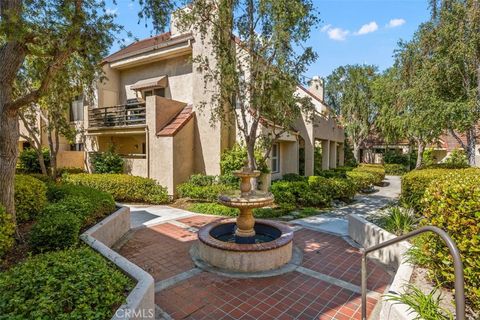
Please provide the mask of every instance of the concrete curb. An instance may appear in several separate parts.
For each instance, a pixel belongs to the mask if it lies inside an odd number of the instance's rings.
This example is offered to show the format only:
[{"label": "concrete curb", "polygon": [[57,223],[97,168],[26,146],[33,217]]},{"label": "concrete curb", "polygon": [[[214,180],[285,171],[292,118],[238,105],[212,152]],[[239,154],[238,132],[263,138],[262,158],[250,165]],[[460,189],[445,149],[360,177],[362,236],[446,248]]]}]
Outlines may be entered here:
[{"label": "concrete curb", "polygon": [[[396,271],[394,278],[387,293],[390,296],[397,296],[405,292],[404,287],[409,282],[413,272],[413,266],[405,260],[404,254],[411,246],[408,242],[404,241],[397,244],[376,251],[369,254],[369,256],[377,258],[381,262],[387,265],[395,267]],[[350,214],[348,217],[348,229],[350,237],[364,248],[372,246],[396,237],[390,233],[374,224],[355,214]],[[384,294],[381,300],[381,309],[378,319],[387,320],[413,320],[419,315],[407,306],[407,305],[392,301],[388,301]]]},{"label": "concrete curb", "polygon": [[154,281],[153,277],[142,269],[114,251],[110,247],[130,230],[130,209],[127,207],[120,207],[119,209],[96,225],[84,232],[80,237],[83,241],[117,266],[125,273],[138,282],[126,298],[126,303],[119,307],[116,311],[112,319],[155,319],[154,290]]}]

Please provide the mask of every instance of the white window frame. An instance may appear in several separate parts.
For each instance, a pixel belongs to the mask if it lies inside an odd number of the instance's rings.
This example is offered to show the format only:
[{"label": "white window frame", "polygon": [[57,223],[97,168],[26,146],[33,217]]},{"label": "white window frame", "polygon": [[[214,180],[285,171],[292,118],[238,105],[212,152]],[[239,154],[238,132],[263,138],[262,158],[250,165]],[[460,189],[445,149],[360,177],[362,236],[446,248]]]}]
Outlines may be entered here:
[{"label": "white window frame", "polygon": [[[272,173],[279,173],[280,171],[280,147],[279,143],[274,143],[272,144],[271,155],[271,163]],[[275,168],[274,164],[275,162],[276,166]]]}]

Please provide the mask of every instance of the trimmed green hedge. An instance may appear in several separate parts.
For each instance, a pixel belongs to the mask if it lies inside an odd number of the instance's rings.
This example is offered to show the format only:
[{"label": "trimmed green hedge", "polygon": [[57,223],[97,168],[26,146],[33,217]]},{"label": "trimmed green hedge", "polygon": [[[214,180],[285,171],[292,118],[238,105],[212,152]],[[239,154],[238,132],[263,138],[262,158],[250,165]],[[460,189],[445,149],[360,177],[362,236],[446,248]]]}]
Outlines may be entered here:
[{"label": "trimmed green hedge", "polygon": [[190,205],[188,209],[193,212],[213,215],[228,216],[234,217],[238,216],[239,212],[239,210],[234,208],[227,207],[223,205],[216,203],[192,203],[194,204]]},{"label": "trimmed green hedge", "polygon": [[[476,170],[455,170],[449,172],[433,182],[427,187],[422,199],[423,215],[422,225],[435,225],[448,233],[456,243],[460,251],[464,266],[466,297],[476,310],[480,310],[480,183],[480,170]],[[453,286],[454,278],[453,261],[447,248],[439,237],[430,235],[425,235],[420,242],[421,260],[428,269],[438,284]]]},{"label": "trimmed green hedge", "polygon": [[361,191],[365,191],[370,189],[374,184],[376,180],[376,176],[373,174],[369,172],[363,171],[356,171],[352,170],[347,172],[347,177],[355,186],[356,190]]},{"label": "trimmed green hedge", "polygon": [[132,280],[115,268],[102,257],[89,248],[74,249],[43,254],[29,258],[24,262],[0,274],[0,318],[5,319],[96,319],[100,320],[109,319],[114,315],[114,311],[125,301],[126,294],[133,286]]},{"label": "trimmed green hedge", "polygon": [[297,207],[323,207],[329,205],[331,198],[326,186],[319,184],[313,187],[307,182],[303,181],[278,181],[271,185],[271,191],[275,198],[275,203],[284,209],[288,210]]},{"label": "trimmed green hedge", "polygon": [[154,204],[158,204],[167,203],[169,200],[166,188],[157,184],[155,180],[141,177],[124,174],[66,174],[62,177],[64,181],[70,184],[87,186],[111,194],[116,201],[125,202],[142,202]]},{"label": "trimmed green hedge", "polygon": [[0,259],[12,248],[15,242],[13,236],[15,232],[15,227],[11,215],[7,213],[4,207],[0,205]]},{"label": "trimmed green hedge", "polygon": [[26,175],[16,175],[15,178],[15,194],[14,194],[17,219],[20,222],[27,221],[33,219],[40,213],[47,203],[46,193],[47,189],[44,183],[36,178]]},{"label": "trimmed green hedge", "polygon": [[190,177],[188,181],[177,186],[177,192],[179,197],[184,198],[189,198],[193,200],[202,201],[208,201],[210,202],[217,201],[219,195],[230,191],[238,188],[238,183],[236,187],[231,184],[226,184],[224,180],[220,177],[208,175],[199,174],[195,174]]},{"label": "trimmed green hedge", "polygon": [[82,228],[93,224],[115,210],[115,203],[113,198],[110,194],[88,187],[64,184],[62,185],[49,185],[49,198],[54,202],[45,207],[31,231],[29,242],[35,252],[41,252],[66,248],[70,247],[78,243],[79,234]]},{"label": "trimmed green hedge", "polygon": [[407,168],[403,165],[401,164],[386,164],[384,165],[385,169],[385,173],[388,175],[391,175],[400,176],[408,172]]},{"label": "trimmed green hedge", "polygon": [[360,164],[358,167],[352,170],[354,172],[367,172],[372,174],[375,178],[374,184],[377,185],[381,185],[383,181],[385,178],[385,169],[383,165],[373,164]]}]

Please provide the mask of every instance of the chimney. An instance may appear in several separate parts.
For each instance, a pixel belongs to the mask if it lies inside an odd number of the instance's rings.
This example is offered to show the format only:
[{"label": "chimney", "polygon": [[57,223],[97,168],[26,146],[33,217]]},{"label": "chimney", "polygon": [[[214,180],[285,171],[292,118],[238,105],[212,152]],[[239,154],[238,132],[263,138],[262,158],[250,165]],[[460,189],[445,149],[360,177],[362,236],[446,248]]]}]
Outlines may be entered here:
[{"label": "chimney", "polygon": [[323,101],[324,101],[324,80],[318,76],[313,76],[309,83],[309,87],[308,90],[313,94],[318,97]]}]

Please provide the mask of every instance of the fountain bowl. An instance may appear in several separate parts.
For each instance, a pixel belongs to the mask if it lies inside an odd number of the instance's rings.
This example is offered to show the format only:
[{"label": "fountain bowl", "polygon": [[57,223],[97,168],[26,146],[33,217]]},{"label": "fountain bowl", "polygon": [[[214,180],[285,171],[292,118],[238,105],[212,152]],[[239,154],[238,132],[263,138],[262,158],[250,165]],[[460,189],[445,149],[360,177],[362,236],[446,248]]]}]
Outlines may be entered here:
[{"label": "fountain bowl", "polygon": [[200,259],[217,268],[229,271],[244,273],[259,272],[277,269],[290,262],[292,258],[293,242],[293,231],[287,226],[273,221],[257,219],[255,224],[256,242],[247,244],[241,243],[235,243],[235,219],[229,219],[218,222],[211,223],[200,229],[198,233],[199,241],[197,249],[197,253]]}]

